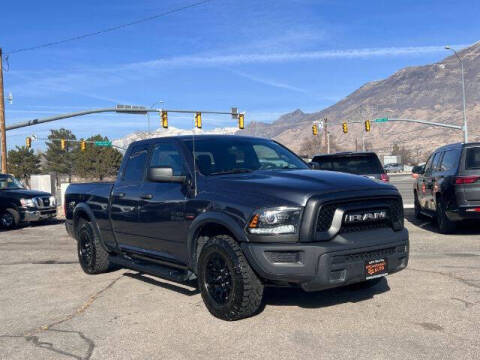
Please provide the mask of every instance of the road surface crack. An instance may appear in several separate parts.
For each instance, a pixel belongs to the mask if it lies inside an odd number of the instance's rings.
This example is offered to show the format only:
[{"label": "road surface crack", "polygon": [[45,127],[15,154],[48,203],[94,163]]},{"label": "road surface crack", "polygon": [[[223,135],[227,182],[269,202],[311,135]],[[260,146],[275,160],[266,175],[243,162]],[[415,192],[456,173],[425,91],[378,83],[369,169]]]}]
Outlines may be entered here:
[{"label": "road surface crack", "polygon": [[84,303],[72,313],[68,315],[61,319],[49,324],[40,327],[36,329],[25,334],[25,336],[31,336],[38,332],[47,330],[54,326],[64,323],[85,312],[94,302],[98,297],[111,288],[112,288],[115,283],[123,277],[123,274],[113,280],[106,286],[90,296],[88,300]]}]

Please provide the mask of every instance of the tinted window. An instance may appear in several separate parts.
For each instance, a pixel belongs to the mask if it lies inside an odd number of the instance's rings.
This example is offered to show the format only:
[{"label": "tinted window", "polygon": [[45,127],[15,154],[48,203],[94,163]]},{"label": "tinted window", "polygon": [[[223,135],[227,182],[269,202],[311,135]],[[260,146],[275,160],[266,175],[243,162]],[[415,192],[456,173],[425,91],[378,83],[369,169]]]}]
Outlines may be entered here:
[{"label": "tinted window", "polygon": [[434,171],[436,171],[440,169],[440,163],[443,153],[443,152],[439,153],[436,153],[433,160],[432,169]]},{"label": "tinted window", "polygon": [[144,177],[145,168],[147,157],[147,149],[142,149],[136,150],[134,149],[128,160],[124,173],[123,180],[128,181],[143,181]]},{"label": "tinted window", "polygon": [[372,174],[378,174],[385,173],[377,156],[372,154],[367,156],[361,156],[349,155],[344,157],[322,156],[315,157],[312,161],[319,164],[319,169],[343,172],[361,175]]},{"label": "tinted window", "polygon": [[480,169],[480,147],[472,147],[474,148],[470,148],[466,149],[465,167],[467,170],[470,169]]},{"label": "tinted window", "polygon": [[445,152],[441,163],[439,171],[444,172],[445,172],[456,169],[457,167],[458,158],[457,151],[453,150],[450,150]]},{"label": "tinted window", "polygon": [[[213,140],[210,138],[202,138],[200,137],[195,139],[195,152],[197,165],[201,173],[205,175],[213,175],[234,170],[245,170],[250,171],[271,169],[276,170],[301,169],[310,169],[307,165],[294,154],[287,149],[272,141],[252,138],[218,137]],[[190,151],[194,148],[192,140],[183,140]]]},{"label": "tinted window", "polygon": [[425,173],[426,175],[430,175],[438,165],[438,164],[440,158],[440,154],[442,153],[436,153],[430,157],[427,163]]},{"label": "tinted window", "polygon": [[170,143],[159,143],[154,146],[150,163],[150,167],[171,167],[173,170],[173,175],[178,176],[185,175],[183,165],[182,158],[178,150],[174,144]]}]

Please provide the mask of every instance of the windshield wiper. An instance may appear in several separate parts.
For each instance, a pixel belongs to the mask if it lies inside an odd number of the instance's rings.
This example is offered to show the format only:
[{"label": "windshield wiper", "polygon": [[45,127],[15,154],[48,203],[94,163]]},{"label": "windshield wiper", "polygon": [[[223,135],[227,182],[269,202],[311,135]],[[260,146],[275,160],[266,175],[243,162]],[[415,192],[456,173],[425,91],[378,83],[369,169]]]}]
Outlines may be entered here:
[{"label": "windshield wiper", "polygon": [[235,168],[233,169],[226,170],[215,172],[210,173],[209,175],[219,175],[230,174],[249,173],[254,171],[252,169],[242,168]]}]

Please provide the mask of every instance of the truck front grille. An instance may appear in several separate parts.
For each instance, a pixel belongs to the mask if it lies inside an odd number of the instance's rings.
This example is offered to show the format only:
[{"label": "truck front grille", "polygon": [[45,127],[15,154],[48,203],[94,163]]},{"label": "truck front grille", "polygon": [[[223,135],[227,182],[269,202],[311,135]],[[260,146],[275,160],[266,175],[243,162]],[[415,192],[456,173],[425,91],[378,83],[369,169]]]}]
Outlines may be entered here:
[{"label": "truck front grille", "polygon": [[401,200],[396,198],[380,198],[376,199],[354,200],[323,204],[318,212],[316,227],[316,232],[327,232],[331,227],[335,212],[339,208],[345,209],[346,214],[352,209],[356,212],[376,210],[386,210],[388,215],[388,219],[371,222],[348,224],[342,222],[339,233],[349,233],[390,227],[399,230],[403,227],[403,208]]}]

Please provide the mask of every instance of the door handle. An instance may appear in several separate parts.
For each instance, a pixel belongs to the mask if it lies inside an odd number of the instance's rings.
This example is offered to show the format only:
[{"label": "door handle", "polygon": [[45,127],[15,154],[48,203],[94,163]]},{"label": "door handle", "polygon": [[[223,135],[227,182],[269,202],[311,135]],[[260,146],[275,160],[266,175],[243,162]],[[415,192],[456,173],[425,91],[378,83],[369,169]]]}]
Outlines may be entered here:
[{"label": "door handle", "polygon": [[149,200],[153,198],[153,195],[151,194],[143,194],[142,196],[141,194],[141,199]]},{"label": "door handle", "polygon": [[126,197],[125,196],[126,194],[122,192],[118,193],[115,193],[114,196],[120,198]]}]

